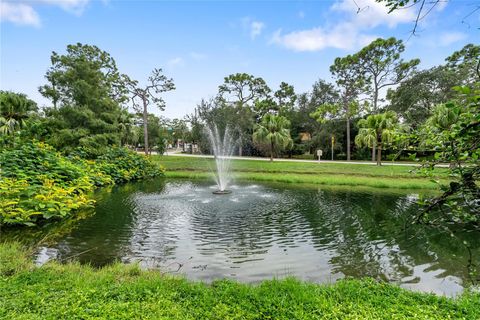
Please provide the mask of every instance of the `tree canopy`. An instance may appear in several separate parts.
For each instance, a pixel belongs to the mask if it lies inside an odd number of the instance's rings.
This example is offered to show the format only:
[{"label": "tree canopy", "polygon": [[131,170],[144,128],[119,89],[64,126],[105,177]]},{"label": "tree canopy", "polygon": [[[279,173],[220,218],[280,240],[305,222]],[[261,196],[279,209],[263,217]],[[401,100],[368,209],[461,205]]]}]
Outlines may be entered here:
[{"label": "tree canopy", "polygon": [[51,56],[51,65],[46,74],[47,84],[39,88],[41,94],[52,101],[54,106],[45,110],[50,127],[55,127],[56,132],[47,139],[51,144],[61,149],[68,151],[81,146],[94,154],[106,146],[120,144],[120,136],[118,132],[119,122],[122,112],[122,105],[128,100],[126,84],[127,77],[119,72],[114,59],[106,52],[95,46],[78,43],[74,45],[68,45],[66,54],[60,54],[53,52]]}]

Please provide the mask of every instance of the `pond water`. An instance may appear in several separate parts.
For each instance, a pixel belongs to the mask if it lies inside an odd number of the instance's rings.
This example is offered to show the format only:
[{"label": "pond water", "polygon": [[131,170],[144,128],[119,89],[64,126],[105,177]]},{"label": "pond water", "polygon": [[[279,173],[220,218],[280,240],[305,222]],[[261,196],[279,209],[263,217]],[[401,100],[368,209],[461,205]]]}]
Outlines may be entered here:
[{"label": "pond water", "polygon": [[[60,232],[56,228],[56,237],[39,251],[38,263],[54,258],[62,260],[73,257],[81,262],[101,266],[117,260],[125,262],[139,261],[143,266],[186,275],[190,279],[206,281],[222,278],[230,278],[245,282],[255,282],[276,277],[294,276],[305,280],[328,284],[342,278],[368,276],[400,284],[402,287],[452,296],[457,294],[470,282],[467,267],[469,255],[462,243],[462,238],[472,242],[472,234],[460,234],[461,240],[448,237],[438,231],[415,227],[404,228],[408,217],[418,209],[416,202],[418,195],[399,192],[395,193],[372,190],[355,191],[347,188],[343,189],[285,184],[244,183],[232,186],[230,195],[212,195],[215,187],[208,181],[158,180],[130,184],[115,188],[110,192],[98,192],[95,213],[81,220],[68,223]],[[36,235],[40,237],[48,231],[39,230]]]}]

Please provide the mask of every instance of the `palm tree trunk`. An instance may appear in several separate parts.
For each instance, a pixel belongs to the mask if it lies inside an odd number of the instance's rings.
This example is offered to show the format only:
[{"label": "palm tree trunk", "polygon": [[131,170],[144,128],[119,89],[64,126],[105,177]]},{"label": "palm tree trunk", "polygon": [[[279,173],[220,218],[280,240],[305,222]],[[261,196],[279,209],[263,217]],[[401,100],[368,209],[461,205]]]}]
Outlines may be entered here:
[{"label": "palm tree trunk", "polygon": [[375,153],[376,149],[376,143],[374,143],[372,147],[372,162],[375,162],[375,160],[376,156],[375,158],[376,152]]},{"label": "palm tree trunk", "polygon": [[272,163],[273,159],[274,143],[272,139],[271,143],[270,156],[270,160]]},{"label": "palm tree trunk", "polygon": [[148,122],[147,103],[145,97],[142,97],[144,110],[143,111],[143,117],[144,135],[144,141],[145,155],[149,156],[148,137]]},{"label": "palm tree trunk", "polygon": [[377,165],[380,166],[381,166],[381,155],[382,147],[381,143],[378,143],[377,161]]}]

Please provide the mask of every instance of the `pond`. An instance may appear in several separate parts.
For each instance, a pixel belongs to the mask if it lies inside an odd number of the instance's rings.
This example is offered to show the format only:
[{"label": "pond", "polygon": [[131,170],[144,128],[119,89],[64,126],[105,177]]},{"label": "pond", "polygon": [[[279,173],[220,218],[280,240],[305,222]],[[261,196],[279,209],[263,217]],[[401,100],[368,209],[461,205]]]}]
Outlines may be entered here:
[{"label": "pond", "polygon": [[[446,236],[438,231],[408,225],[408,217],[417,210],[417,194],[364,189],[357,191],[347,188],[333,188],[272,183],[239,183],[231,187],[233,192],[228,195],[212,195],[215,188],[209,181],[172,180],[158,179],[153,181],[134,183],[98,193],[95,213],[81,220],[69,223],[48,245],[41,247],[38,257],[39,264],[51,258],[62,260],[73,258],[81,262],[101,266],[115,261],[130,262],[139,261],[143,266],[184,275],[191,279],[209,281],[221,278],[229,278],[244,282],[256,282],[266,279],[294,276],[301,279],[321,283],[330,283],[345,277],[371,277],[397,283],[406,288],[452,296],[458,294],[470,282],[467,267],[469,255],[462,243],[462,238],[472,242],[473,234],[459,234],[460,240]],[[40,237],[50,229],[39,230]]]}]

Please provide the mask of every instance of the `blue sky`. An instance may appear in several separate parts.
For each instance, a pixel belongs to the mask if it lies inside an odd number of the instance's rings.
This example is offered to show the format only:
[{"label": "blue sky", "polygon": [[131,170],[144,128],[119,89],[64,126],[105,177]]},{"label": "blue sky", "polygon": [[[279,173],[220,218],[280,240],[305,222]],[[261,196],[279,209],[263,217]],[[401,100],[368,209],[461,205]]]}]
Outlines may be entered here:
[{"label": "blue sky", "polygon": [[97,45],[115,58],[120,71],[141,82],[146,79],[153,68],[160,67],[173,79],[178,89],[164,95],[168,108],[163,112],[154,112],[170,118],[180,118],[190,112],[201,99],[214,96],[224,77],[231,73],[246,72],[264,78],[274,90],[282,80],[292,84],[298,92],[305,92],[319,78],[330,79],[329,68],[335,57],[353,53],[376,38],[394,36],[406,42],[405,58],[420,57],[422,69],[441,63],[445,57],[469,43],[479,43],[480,16],[478,11],[462,21],[479,3],[474,0],[441,2],[420,24],[418,36],[409,38],[417,8],[400,11],[388,16],[385,8],[371,0],[305,1],[188,1],[43,0],[0,0],[0,42],[1,46],[0,69],[0,86],[2,90],[12,90],[26,93],[41,105],[49,104],[36,89],[45,82],[44,75],[49,66],[51,51],[63,53],[67,45],[78,42]]}]

